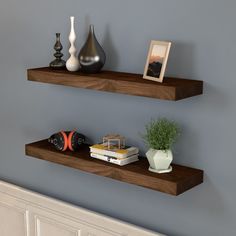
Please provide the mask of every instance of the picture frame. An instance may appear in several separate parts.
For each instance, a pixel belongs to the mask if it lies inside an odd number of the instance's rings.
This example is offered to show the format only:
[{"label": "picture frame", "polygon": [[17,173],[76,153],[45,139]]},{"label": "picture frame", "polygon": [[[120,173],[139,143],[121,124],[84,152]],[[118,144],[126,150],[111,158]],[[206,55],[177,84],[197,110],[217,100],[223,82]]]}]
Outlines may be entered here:
[{"label": "picture frame", "polygon": [[163,41],[156,41],[152,40],[150,45],[148,54],[144,71],[143,78],[146,79],[158,82],[163,82],[163,80],[166,68],[170,50],[171,46],[171,42]]}]

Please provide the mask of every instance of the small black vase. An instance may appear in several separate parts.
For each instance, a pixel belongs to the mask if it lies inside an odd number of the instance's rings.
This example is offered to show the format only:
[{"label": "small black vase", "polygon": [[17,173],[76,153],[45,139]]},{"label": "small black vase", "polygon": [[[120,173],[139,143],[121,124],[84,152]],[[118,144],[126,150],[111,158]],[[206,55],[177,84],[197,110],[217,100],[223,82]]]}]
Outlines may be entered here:
[{"label": "small black vase", "polygon": [[56,42],[54,46],[54,50],[56,51],[54,54],[54,55],[56,59],[51,62],[49,66],[52,68],[58,69],[60,68],[64,68],[66,63],[63,59],[62,61],[63,53],[62,55],[61,51],[63,48],[63,47],[60,40],[60,33],[56,33]]},{"label": "small black vase", "polygon": [[81,68],[81,71],[87,73],[97,73],[101,70],[105,63],[106,57],[104,50],[98,42],[94,33],[94,26],[90,24],[90,28],[88,37],[86,42],[82,48],[79,54],[79,60]]}]

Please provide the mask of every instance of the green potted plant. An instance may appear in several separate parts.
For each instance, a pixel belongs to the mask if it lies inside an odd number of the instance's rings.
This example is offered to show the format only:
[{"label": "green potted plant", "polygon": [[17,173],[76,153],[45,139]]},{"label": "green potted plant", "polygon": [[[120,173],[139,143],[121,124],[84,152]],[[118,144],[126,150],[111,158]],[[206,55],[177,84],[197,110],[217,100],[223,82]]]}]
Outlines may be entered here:
[{"label": "green potted plant", "polygon": [[161,118],[159,119],[150,121],[146,126],[146,133],[142,136],[149,149],[146,155],[150,165],[149,170],[156,173],[167,173],[172,171],[171,163],[173,160],[173,155],[171,149],[179,134],[179,128],[177,124],[165,118]]}]

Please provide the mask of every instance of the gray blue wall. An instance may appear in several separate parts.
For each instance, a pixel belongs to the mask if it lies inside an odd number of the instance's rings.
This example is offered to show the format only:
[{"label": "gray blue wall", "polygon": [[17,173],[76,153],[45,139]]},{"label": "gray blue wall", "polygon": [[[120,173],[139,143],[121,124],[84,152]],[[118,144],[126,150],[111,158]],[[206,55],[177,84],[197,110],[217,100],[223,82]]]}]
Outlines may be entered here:
[{"label": "gray blue wall", "polygon": [[[235,187],[236,173],[235,141],[236,95],[235,63],[236,49],[235,14],[236,2],[232,0],[180,0],[176,1],[160,0],[128,0],[124,1],[102,0],[73,0],[69,1],[51,0],[2,0],[0,5],[0,178],[39,192],[160,232],[174,236],[196,236],[235,235],[236,206],[235,201],[236,191]],[[168,195],[85,173],[75,170],[24,156],[24,144],[48,137],[52,133],[62,129],[77,128],[95,142],[99,141],[101,136],[111,131],[120,133],[126,136],[129,143],[140,146],[143,153],[146,149],[139,135],[144,130],[144,126],[152,118],[164,116],[178,121],[182,128],[182,134],[175,148],[175,162],[205,170],[205,183],[178,197],[173,197]],[[177,102],[173,102],[86,90],[67,87],[33,83],[26,80],[26,68],[46,66],[52,59],[55,32],[62,32],[62,41],[65,47],[64,52],[67,58],[69,23],[69,15],[76,15],[77,44],[79,49],[85,40],[89,23],[94,23],[97,36],[107,53],[106,69],[142,73],[150,40],[168,40],[173,41],[167,74],[182,77],[196,79],[205,81],[204,95]]]}]

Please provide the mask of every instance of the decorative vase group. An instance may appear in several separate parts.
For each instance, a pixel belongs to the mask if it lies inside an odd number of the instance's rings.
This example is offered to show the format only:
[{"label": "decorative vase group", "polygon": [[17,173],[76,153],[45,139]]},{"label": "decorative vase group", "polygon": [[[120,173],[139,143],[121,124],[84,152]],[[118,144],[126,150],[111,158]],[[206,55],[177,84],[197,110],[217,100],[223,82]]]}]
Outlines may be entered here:
[{"label": "decorative vase group", "polygon": [[76,38],[76,36],[74,24],[74,16],[70,17],[71,24],[71,28],[69,36],[70,45],[70,49],[69,50],[70,56],[66,63],[66,66],[67,70],[72,72],[80,70],[85,73],[97,73],[101,70],[105,63],[106,58],[105,53],[103,49],[100,44],[99,44],[94,32],[94,26],[90,25],[89,33],[87,39],[87,40],[82,48],[79,53],[78,57],[76,56],[77,52],[75,44]]}]

